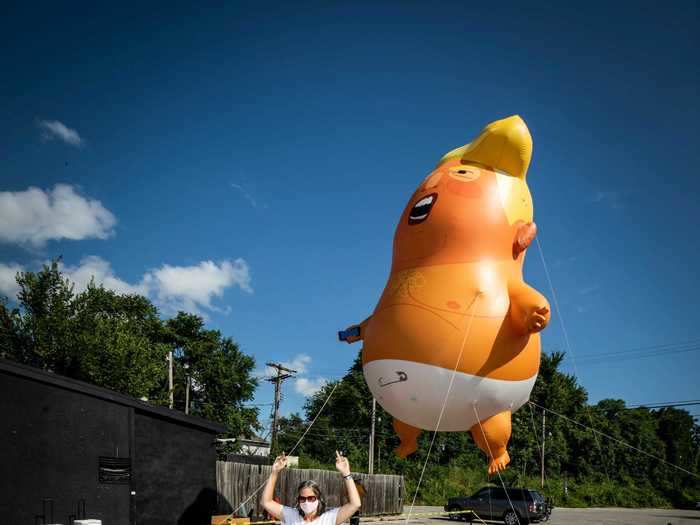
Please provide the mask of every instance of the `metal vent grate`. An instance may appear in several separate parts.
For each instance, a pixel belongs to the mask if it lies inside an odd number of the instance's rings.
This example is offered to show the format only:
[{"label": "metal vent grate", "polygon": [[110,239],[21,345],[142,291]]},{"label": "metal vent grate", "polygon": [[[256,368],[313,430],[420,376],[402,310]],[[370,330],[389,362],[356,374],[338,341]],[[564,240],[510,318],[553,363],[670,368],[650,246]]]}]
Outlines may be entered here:
[{"label": "metal vent grate", "polygon": [[131,462],[130,458],[101,457],[99,457],[98,475],[100,483],[111,484],[127,484],[130,482],[131,474]]}]

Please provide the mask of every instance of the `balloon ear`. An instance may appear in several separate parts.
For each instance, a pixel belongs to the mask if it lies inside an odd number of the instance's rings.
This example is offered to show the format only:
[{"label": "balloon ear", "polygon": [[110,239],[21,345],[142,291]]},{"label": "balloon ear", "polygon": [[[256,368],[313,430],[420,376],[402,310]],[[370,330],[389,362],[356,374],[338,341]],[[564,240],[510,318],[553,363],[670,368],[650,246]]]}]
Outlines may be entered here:
[{"label": "balloon ear", "polygon": [[535,237],[537,232],[537,228],[534,222],[528,223],[520,223],[517,229],[513,245],[513,258],[515,259],[530,246]]}]

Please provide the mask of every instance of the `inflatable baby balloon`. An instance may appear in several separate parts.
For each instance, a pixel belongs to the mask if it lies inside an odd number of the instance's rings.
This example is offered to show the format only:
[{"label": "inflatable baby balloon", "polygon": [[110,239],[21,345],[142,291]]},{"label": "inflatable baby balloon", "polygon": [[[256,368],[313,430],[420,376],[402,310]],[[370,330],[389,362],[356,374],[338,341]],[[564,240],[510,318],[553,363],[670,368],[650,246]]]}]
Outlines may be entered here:
[{"label": "inflatable baby balloon", "polygon": [[522,269],[525,252],[536,235],[531,194],[525,179],[532,152],[532,141],[528,128],[518,115],[488,124],[472,143],[448,152],[413,194],[399,221],[394,237],[392,266],[388,282],[371,317],[339,334],[347,342],[363,341],[362,360],[365,379],[374,397],[394,419],[394,428],[402,441],[395,452],[402,458],[414,453],[421,430],[470,431],[477,445],[489,458],[489,474],[503,470],[510,461],[506,448],[511,432],[511,413],[528,401],[540,363],[540,332],[550,321],[550,307],[544,296],[523,282]]}]

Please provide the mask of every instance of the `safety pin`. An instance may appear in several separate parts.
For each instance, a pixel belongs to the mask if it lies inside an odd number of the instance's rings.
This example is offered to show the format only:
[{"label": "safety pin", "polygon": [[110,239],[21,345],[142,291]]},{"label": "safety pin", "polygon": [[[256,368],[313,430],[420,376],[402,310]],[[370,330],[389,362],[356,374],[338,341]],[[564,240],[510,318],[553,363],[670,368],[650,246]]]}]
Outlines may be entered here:
[{"label": "safety pin", "polygon": [[393,384],[401,382],[407,381],[407,375],[405,372],[401,371],[394,372],[398,375],[398,379],[390,382],[382,383],[383,379],[381,376],[378,380],[378,382],[380,387],[384,387]]}]

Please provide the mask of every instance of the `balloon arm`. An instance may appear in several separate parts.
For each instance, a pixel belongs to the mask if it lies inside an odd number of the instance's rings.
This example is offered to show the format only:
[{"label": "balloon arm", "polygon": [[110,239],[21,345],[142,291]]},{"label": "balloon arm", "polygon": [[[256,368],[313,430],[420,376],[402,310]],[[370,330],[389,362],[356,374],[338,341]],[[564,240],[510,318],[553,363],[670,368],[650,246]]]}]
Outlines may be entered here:
[{"label": "balloon arm", "polygon": [[544,296],[521,280],[509,283],[509,287],[510,309],[509,313],[514,326],[516,330],[524,335],[538,332],[548,325],[551,314],[551,309],[547,300]]},{"label": "balloon arm", "polygon": [[371,317],[371,316],[358,325],[352,325],[345,330],[338,332],[339,340],[344,341],[350,344],[364,339],[365,331]]}]

